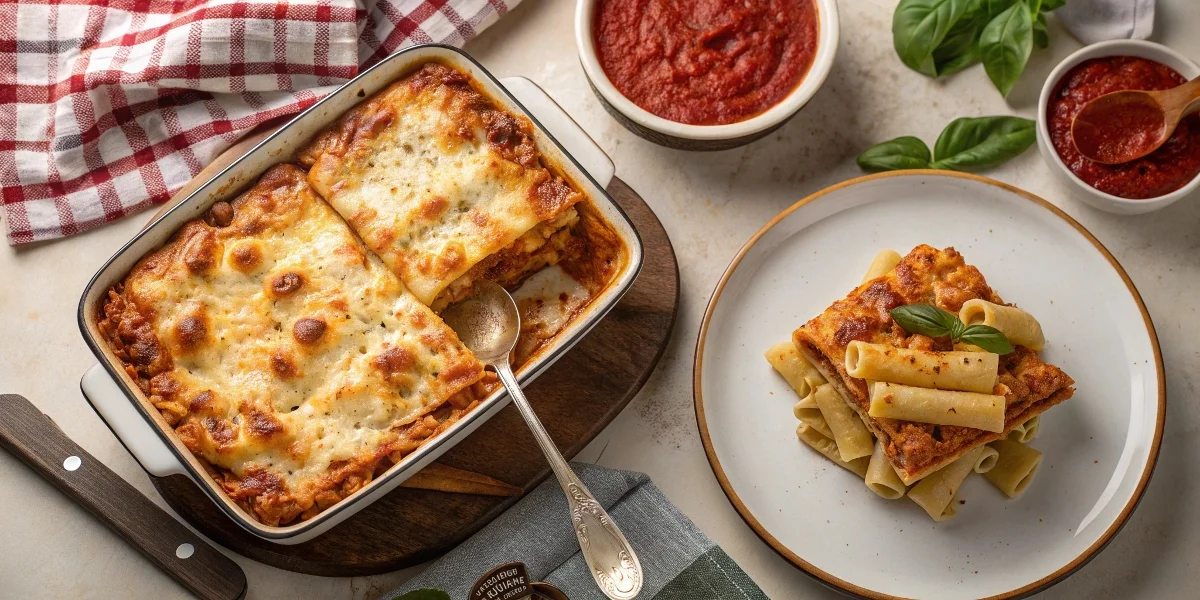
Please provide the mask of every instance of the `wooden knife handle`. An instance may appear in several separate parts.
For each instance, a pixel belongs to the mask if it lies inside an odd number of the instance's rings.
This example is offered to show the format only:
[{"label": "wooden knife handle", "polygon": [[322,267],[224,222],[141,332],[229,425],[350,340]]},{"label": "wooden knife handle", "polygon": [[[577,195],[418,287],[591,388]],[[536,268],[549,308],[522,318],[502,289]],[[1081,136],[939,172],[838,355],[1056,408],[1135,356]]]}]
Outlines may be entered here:
[{"label": "wooden knife handle", "polygon": [[164,511],[67,437],[55,423],[21,395],[0,395],[0,444],[11,452],[117,533],[170,576],[204,600],[240,600],[246,596],[247,581],[240,567]]}]

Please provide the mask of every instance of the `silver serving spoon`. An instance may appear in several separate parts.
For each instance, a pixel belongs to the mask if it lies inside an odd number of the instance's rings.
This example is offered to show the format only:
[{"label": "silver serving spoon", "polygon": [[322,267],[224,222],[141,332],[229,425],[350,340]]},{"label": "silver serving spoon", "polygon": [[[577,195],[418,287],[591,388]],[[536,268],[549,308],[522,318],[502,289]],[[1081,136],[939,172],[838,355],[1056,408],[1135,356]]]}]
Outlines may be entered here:
[{"label": "silver serving spoon", "polygon": [[520,315],[514,300],[502,286],[486,281],[475,282],[473,295],[447,308],[442,315],[443,320],[454,330],[462,342],[481,362],[491,365],[497,373],[542,450],[567,497],[573,523],[583,556],[601,590],[612,600],[634,599],[642,587],[643,577],[640,562],[629,543],[613,521],[569,466],[540,422],[523,393],[510,367],[509,358],[520,332]]}]

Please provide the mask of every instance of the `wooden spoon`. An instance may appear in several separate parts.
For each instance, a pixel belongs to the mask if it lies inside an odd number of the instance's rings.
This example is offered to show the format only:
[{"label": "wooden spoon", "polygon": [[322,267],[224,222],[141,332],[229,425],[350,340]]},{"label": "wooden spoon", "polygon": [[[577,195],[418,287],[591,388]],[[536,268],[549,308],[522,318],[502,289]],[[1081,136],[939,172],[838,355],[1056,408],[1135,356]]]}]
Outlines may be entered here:
[{"label": "wooden spoon", "polygon": [[1072,123],[1072,136],[1075,147],[1085,158],[1101,164],[1119,164],[1139,159],[1158,149],[1174,132],[1183,117],[1200,109],[1200,76],[1182,85],[1163,91],[1146,91],[1128,90],[1109,93],[1088,102],[1076,115]]}]

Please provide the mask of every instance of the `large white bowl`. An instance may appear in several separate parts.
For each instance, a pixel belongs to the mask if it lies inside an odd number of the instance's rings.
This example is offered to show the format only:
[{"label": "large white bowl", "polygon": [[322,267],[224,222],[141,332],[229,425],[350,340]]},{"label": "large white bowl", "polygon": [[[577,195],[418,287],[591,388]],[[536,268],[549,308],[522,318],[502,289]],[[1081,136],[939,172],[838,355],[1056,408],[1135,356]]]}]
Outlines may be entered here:
[{"label": "large white bowl", "polygon": [[586,76],[607,110],[631,131],[654,142],[670,147],[693,150],[715,150],[726,149],[751,142],[779,127],[801,109],[813,96],[824,82],[833,65],[839,41],[839,20],[836,0],[815,0],[818,16],[818,42],[813,64],[797,88],[776,105],[761,114],[740,122],[718,125],[696,125],[677,122],[660,117],[638,106],[620,93],[610,81],[599,62],[593,36],[597,0],[578,0],[575,18],[575,32],[577,51]]},{"label": "large white bowl", "polygon": [[[980,176],[944,171],[901,171],[863,177],[822,190],[781,213],[749,241],[724,274],[709,303],[698,339],[694,377],[695,404],[700,432],[711,466],[732,504],[755,532],[787,560],[829,585],[862,597],[942,599],[1023,597],[1063,579],[1096,555],[1129,518],[1150,479],[1162,438],[1166,406],[1163,364],[1151,320],[1129,277],[1096,239],[1065,213],[1029,193]],[[1045,454],[1038,474],[1020,499],[1008,499],[981,477],[971,476],[959,491],[958,515],[950,521],[934,522],[910,499],[887,501],[871,493],[859,478],[806,447],[796,438],[795,393],[762,357],[768,347],[791,338],[792,331],[855,287],[877,251],[888,247],[903,253],[920,243],[958,249],[1005,301],[1017,303],[1040,320],[1048,342],[1041,356],[1075,378],[1075,396],[1042,414],[1040,434],[1029,445]]]},{"label": "large white bowl", "polygon": [[1087,46],[1070,55],[1057,65],[1044,83],[1039,100],[1037,124],[1037,140],[1040,153],[1053,172],[1074,189],[1078,198],[1095,208],[1111,213],[1129,215],[1141,214],[1161,209],[1194,192],[1200,185],[1200,174],[1178,190],[1157,197],[1145,199],[1126,199],[1103,192],[1087,184],[1073,173],[1062,160],[1054,148],[1049,135],[1047,123],[1047,110],[1050,97],[1061,78],[1073,68],[1086,60],[1111,56],[1136,56],[1156,61],[1171,67],[1188,80],[1200,76],[1200,66],[1178,52],[1160,44],[1138,40],[1113,40]]}]

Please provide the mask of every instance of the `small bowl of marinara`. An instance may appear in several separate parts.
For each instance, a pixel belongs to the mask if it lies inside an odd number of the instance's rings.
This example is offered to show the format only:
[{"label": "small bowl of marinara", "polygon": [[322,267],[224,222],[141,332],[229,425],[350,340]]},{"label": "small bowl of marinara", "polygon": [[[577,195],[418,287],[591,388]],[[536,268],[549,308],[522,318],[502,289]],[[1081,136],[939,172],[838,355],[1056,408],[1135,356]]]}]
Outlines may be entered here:
[{"label": "small bowl of marinara", "polygon": [[821,86],[832,67],[838,44],[839,28],[836,0],[773,0],[751,3],[740,0],[698,0],[692,4],[665,0],[580,0],[577,4],[575,26],[577,50],[587,79],[604,108],[628,130],[659,145],[686,150],[723,150],[747,144],[771,133],[803,108]]},{"label": "small bowl of marinara", "polygon": [[1114,40],[1086,46],[1062,60],[1050,74],[1042,89],[1038,106],[1037,139],[1040,153],[1053,172],[1073,189],[1077,198],[1095,208],[1115,214],[1134,215],[1159,210],[1195,192],[1200,186],[1200,114],[1187,115],[1164,145],[1145,157],[1126,163],[1111,165],[1096,163],[1084,158],[1075,147],[1071,129],[1075,115],[1089,102],[1102,95],[1121,90],[1157,90],[1170,89],[1200,75],[1200,65],[1172,49],[1152,42],[1137,40]]}]

